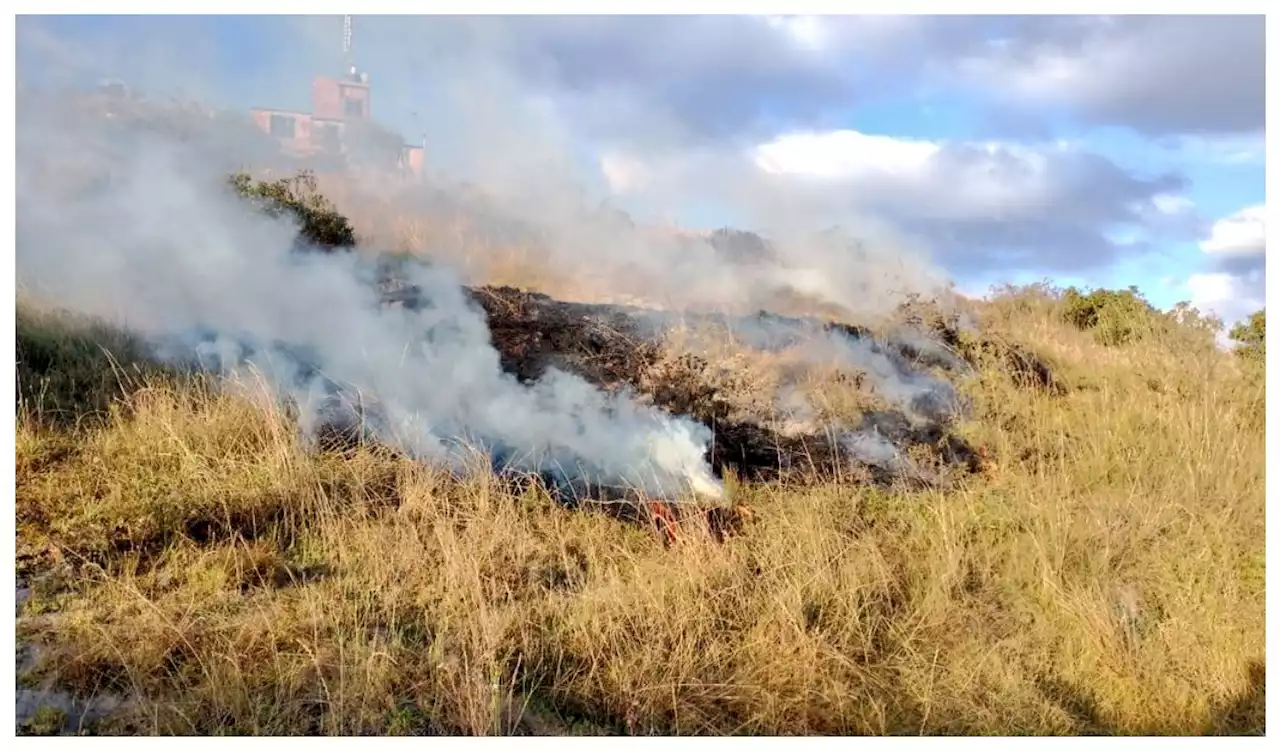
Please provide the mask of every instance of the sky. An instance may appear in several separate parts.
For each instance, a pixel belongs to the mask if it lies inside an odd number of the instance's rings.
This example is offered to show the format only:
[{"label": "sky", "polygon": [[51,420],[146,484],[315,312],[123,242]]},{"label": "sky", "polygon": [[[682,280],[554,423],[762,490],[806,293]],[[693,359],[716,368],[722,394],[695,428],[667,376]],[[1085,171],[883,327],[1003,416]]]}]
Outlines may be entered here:
[{"label": "sky", "polygon": [[[964,292],[981,293],[993,284],[1040,281],[1096,287],[1137,287],[1161,308],[1186,299],[1232,323],[1265,303],[1265,37],[1263,16],[881,16],[354,17],[353,56],[372,81],[373,115],[413,142],[426,141],[429,169],[495,184],[545,182],[552,173],[644,220],[662,220],[703,229],[727,224],[763,232],[792,224],[890,228],[948,272]],[[143,92],[168,92],[236,109],[259,105],[307,110],[311,75],[341,71],[341,17],[61,17],[20,17],[17,26],[19,82],[59,86],[117,76]]]}]

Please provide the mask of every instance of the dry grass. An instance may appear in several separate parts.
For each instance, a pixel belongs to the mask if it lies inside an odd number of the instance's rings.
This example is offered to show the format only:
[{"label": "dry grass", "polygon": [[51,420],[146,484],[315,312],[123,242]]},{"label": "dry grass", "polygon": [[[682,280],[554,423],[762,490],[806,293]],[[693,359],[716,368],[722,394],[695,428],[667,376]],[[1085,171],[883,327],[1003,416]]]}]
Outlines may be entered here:
[{"label": "dry grass", "polygon": [[784,434],[814,433],[829,425],[856,425],[865,412],[890,406],[882,396],[875,394],[865,382],[865,374],[829,358],[814,356],[813,348],[822,344],[808,331],[789,347],[768,351],[755,348],[721,324],[701,322],[697,324],[684,323],[670,327],[664,334],[664,356],[645,377],[675,383],[692,381],[716,394],[714,406],[724,419],[735,421],[757,420]]},{"label": "dry grass", "polygon": [[[462,482],[369,450],[347,459],[308,453],[285,417],[253,398],[174,377],[108,369],[80,333],[46,318],[20,317],[19,341],[43,341],[57,362],[23,381],[16,454],[19,564],[34,588],[18,629],[44,649],[37,672],[78,693],[114,692],[130,702],[94,729],[104,733],[602,733],[901,734],[1260,733],[1264,731],[1264,393],[1261,377],[1227,360],[1166,339],[1110,350],[1061,325],[1035,299],[1008,297],[985,312],[993,332],[1051,357],[1069,388],[1059,397],[1020,387],[995,365],[966,387],[978,410],[964,430],[992,455],[988,471],[953,491],[892,493],[855,485],[733,487],[735,498],[756,511],[747,533],[719,545],[696,533],[668,550],[647,532],[604,515],[565,510],[533,490],[520,496],[483,475]],[[83,389],[69,398],[98,405],[112,392],[121,400],[97,422],[55,419],[32,398],[67,385]]]}]

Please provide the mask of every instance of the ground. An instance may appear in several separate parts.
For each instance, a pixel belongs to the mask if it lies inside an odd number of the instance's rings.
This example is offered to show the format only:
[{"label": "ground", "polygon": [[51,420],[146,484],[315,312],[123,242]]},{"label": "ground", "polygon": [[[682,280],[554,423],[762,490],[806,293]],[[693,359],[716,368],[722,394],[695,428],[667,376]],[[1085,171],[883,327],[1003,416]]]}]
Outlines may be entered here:
[{"label": "ground", "polygon": [[[1255,734],[1264,732],[1264,384],[1257,364],[1218,351],[1198,332],[1168,326],[1131,341],[1112,342],[1071,324],[1054,294],[1024,288],[975,306],[979,334],[948,336],[967,367],[949,375],[968,408],[962,416],[901,437],[899,449],[933,473],[927,482],[837,457],[788,472],[764,472],[771,462],[713,456],[729,487],[732,530],[707,515],[684,515],[672,539],[628,518],[567,506],[538,483],[516,484],[482,471],[459,480],[369,441],[320,452],[301,439],[286,413],[207,377],[156,365],[128,333],[20,302],[18,322],[17,532],[25,732],[209,734]],[[750,383],[714,381],[710,354],[693,363],[677,344],[613,346],[584,329],[557,344],[555,301],[497,287],[476,291],[509,372],[532,379],[546,362],[590,372],[594,382],[635,384],[657,404],[730,428],[753,408],[722,397],[753,393]],[[823,371],[807,380],[832,414],[896,414],[857,379]],[[785,364],[738,345],[722,355],[769,383]],[[763,420],[772,440],[772,464],[806,432]],[[539,316],[499,314],[551,305]]]}]

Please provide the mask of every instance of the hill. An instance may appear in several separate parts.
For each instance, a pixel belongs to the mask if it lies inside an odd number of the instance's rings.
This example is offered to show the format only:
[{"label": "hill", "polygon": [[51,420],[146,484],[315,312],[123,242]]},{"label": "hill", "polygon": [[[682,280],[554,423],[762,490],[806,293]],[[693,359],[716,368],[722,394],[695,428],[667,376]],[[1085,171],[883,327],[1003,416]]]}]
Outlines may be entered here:
[{"label": "hill", "polygon": [[[1132,293],[1008,288],[983,301],[908,296],[876,316],[795,295],[772,311],[657,309],[529,291],[563,267],[544,264],[523,288],[502,285],[523,266],[459,281],[430,257],[377,253],[310,184],[235,181],[240,208],[210,209],[209,221],[252,224],[251,209],[296,217],[301,240],[234,281],[280,297],[241,297],[183,326],[140,315],[127,329],[94,315],[98,309],[28,292],[18,303],[17,511],[24,731],[168,734],[1239,734],[1264,732],[1264,381],[1259,358],[1218,350],[1213,323],[1185,310],[1163,315]],[[181,293],[208,307],[230,290],[189,288]],[[759,257],[767,245],[722,233]],[[590,286],[572,297],[610,297]]]}]

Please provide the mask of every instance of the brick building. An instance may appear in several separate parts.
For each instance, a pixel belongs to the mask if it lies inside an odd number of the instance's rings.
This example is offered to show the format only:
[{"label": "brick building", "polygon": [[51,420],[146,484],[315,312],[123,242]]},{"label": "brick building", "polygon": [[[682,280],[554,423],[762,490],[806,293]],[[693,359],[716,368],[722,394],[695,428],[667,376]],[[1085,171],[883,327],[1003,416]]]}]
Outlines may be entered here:
[{"label": "brick building", "polygon": [[[420,146],[406,145],[398,135],[388,149],[389,132],[376,127],[371,118],[370,87],[367,74],[358,72],[352,65],[347,76],[339,77],[316,76],[312,84],[312,104],[310,113],[270,108],[252,108],[252,119],[259,129],[276,139],[286,153],[298,158],[341,157],[341,163],[361,162],[366,166],[395,169],[412,178],[421,178],[424,165],[424,149]],[[380,141],[375,148],[366,148],[353,142],[357,139],[370,140],[369,135]]]}]

